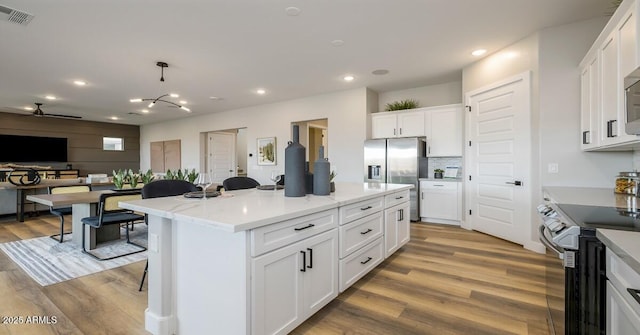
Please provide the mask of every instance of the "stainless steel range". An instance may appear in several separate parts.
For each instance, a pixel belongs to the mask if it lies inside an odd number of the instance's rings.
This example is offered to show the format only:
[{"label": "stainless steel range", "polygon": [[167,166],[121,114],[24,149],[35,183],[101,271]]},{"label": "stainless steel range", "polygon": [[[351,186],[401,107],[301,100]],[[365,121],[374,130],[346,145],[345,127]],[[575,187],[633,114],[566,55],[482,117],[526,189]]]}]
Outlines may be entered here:
[{"label": "stainless steel range", "polygon": [[[603,228],[621,230],[640,231],[640,222],[637,211],[613,206],[599,206],[557,202],[545,194],[545,202],[537,208],[542,221],[539,228],[540,240],[547,248],[546,275],[548,318],[551,334],[583,335],[588,334],[604,335],[606,328],[606,280],[605,247],[595,236],[596,228]],[[609,190],[605,195],[609,195],[613,198],[613,190]],[[602,192],[596,192],[599,197]]]}]

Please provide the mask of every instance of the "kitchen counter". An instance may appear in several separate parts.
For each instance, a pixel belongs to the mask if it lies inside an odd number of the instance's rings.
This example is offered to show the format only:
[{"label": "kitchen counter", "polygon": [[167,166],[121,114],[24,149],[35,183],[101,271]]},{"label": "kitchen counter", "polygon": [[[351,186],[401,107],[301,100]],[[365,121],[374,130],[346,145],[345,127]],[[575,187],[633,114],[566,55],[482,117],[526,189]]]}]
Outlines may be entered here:
[{"label": "kitchen counter", "polygon": [[229,232],[238,232],[253,229],[277,222],[365,200],[385,194],[412,188],[412,185],[369,183],[336,183],[336,191],[328,196],[321,196],[307,195],[303,197],[284,197],[284,190],[275,191],[251,189],[247,190],[227,191],[220,196],[204,200],[196,198],[186,198],[181,196],[146,199],[121,203],[121,207],[169,219],[173,219],[188,222],[205,224]]},{"label": "kitchen counter", "polygon": [[634,270],[640,274],[640,232],[633,232],[605,229],[597,229],[596,236],[604,243],[606,247],[612,251]]},{"label": "kitchen counter", "polygon": [[419,181],[426,181],[445,182],[460,182],[463,180],[460,178],[437,178],[439,179],[433,178],[419,178]]},{"label": "kitchen counter", "polygon": [[615,194],[613,188],[598,188],[576,187],[544,187],[544,191],[549,195],[551,203],[591,206],[612,207],[624,209],[637,209],[640,202],[640,198],[631,195]]},{"label": "kitchen counter", "polygon": [[[392,213],[391,218],[402,221],[403,213],[409,210],[409,191],[414,185],[367,183],[336,183],[336,191],[327,196],[284,197],[284,190],[273,191],[256,189],[228,191],[217,197],[205,199],[187,198],[181,196],[120,202],[120,207],[148,213],[148,307],[145,312],[145,329],[154,334],[285,334],[338,295],[338,284],[366,268],[361,268],[375,256],[382,262],[386,245],[386,230],[382,225],[386,213]],[[360,224],[379,229],[379,236],[351,255],[341,258],[339,250],[350,235],[348,227],[354,227],[355,235],[359,238],[372,231],[359,232]],[[262,317],[266,310],[277,310],[288,314],[280,319],[265,321]],[[389,232],[390,239],[401,233]],[[274,324],[283,329],[273,331]]]}]

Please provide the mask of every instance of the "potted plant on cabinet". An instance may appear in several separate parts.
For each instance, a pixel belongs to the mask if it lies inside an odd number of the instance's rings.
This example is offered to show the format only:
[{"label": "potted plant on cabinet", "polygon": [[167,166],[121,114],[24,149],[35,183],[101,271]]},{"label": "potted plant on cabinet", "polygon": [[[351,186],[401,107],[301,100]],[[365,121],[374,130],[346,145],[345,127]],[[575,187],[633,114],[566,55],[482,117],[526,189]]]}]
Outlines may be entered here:
[{"label": "potted plant on cabinet", "polygon": [[443,174],[444,170],[442,169],[434,169],[434,178],[437,179],[441,179],[443,178]]}]

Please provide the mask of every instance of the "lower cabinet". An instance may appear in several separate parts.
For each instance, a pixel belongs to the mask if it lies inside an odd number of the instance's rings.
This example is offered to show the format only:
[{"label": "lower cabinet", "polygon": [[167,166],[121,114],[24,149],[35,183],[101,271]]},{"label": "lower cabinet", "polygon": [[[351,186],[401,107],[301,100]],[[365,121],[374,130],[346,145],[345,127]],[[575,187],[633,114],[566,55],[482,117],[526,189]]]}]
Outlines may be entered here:
[{"label": "lower cabinet", "polygon": [[449,223],[458,224],[460,220],[462,198],[461,195],[461,182],[449,181],[420,181],[420,215],[423,221],[439,223]]},{"label": "lower cabinet", "polygon": [[385,258],[388,257],[409,241],[410,237],[410,202],[406,202],[395,206],[385,209],[385,231],[384,235],[385,247]]},{"label": "lower cabinet", "polygon": [[607,293],[606,334],[611,335],[640,335],[640,274],[633,269],[618,256],[609,249],[606,249],[606,263],[607,285],[606,289]]},{"label": "lower cabinet", "polygon": [[251,263],[253,277],[251,281],[252,289],[252,334],[283,334],[289,332],[336,297],[338,293],[338,229],[333,229],[252,259]]}]

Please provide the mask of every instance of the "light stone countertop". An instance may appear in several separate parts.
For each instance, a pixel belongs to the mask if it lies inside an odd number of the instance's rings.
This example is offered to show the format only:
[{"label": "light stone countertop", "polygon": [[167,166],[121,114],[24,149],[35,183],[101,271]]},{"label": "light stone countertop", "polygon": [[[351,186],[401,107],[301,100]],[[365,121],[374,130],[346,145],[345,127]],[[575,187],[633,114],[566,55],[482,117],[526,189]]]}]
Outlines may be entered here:
[{"label": "light stone countertop", "polygon": [[628,209],[637,209],[640,203],[640,199],[632,195],[615,194],[613,188],[598,188],[576,187],[544,187],[544,190],[551,198],[552,203],[562,204],[592,206],[611,207]]},{"label": "light stone countertop", "polygon": [[284,197],[284,190],[275,191],[251,189],[247,190],[227,191],[220,196],[204,200],[196,198],[186,198],[182,196],[158,198],[120,202],[121,207],[179,221],[213,225],[224,231],[233,232],[248,230],[274,223],[338,207],[384,195],[412,188],[412,185],[367,183],[336,183],[336,191],[328,196],[321,196],[307,195],[303,197]]},{"label": "light stone countertop", "polygon": [[460,182],[463,180],[460,178],[437,178],[439,179],[433,178],[419,178],[419,181],[424,181],[443,182]]},{"label": "light stone countertop", "polygon": [[608,248],[612,251],[634,270],[640,274],[640,232],[633,232],[617,230],[603,229],[597,229],[596,235],[605,245]]}]

